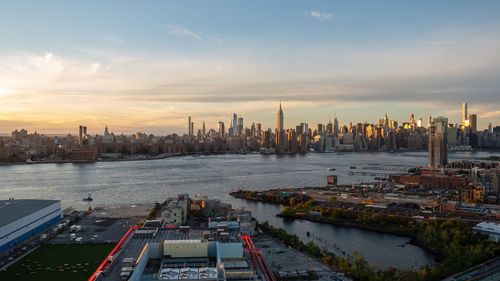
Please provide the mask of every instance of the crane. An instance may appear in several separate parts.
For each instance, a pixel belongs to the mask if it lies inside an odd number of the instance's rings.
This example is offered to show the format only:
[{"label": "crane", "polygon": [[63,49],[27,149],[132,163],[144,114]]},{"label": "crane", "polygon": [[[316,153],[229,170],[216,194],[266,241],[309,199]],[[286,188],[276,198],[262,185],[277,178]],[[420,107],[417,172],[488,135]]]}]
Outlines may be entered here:
[{"label": "crane", "polygon": [[244,190],[244,187],[247,181],[249,176],[251,173],[251,171],[249,171],[246,176],[240,188],[240,190]]}]

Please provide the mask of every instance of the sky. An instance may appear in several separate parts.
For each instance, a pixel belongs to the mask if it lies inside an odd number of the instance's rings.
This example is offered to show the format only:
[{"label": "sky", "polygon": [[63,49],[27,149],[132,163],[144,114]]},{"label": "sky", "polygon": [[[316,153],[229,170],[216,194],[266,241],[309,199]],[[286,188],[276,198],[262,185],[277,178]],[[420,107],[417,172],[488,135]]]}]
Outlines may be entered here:
[{"label": "sky", "polygon": [[426,120],[427,115],[448,117],[451,122],[460,122],[460,104],[467,100],[470,111],[478,115],[479,128],[484,130],[490,122],[495,126],[500,126],[500,0],[471,0],[313,1],[240,1],[236,0],[216,1],[103,1],[99,0],[75,1],[0,1],[0,134],[23,128],[49,134],[76,132],[79,124],[87,125],[90,133],[102,133],[106,125],[116,133],[144,132],[158,134],[187,133],[187,117],[192,116],[197,130],[205,120],[207,127],[216,128],[219,121],[228,123],[234,111],[243,117],[247,126],[254,122],[260,122],[264,128],[276,126],[276,114],[281,100],[285,116],[285,127],[293,127],[300,122],[312,124],[325,123],[337,116],[340,123],[357,122],[377,122],[386,112],[390,119],[406,121],[410,112]]}]

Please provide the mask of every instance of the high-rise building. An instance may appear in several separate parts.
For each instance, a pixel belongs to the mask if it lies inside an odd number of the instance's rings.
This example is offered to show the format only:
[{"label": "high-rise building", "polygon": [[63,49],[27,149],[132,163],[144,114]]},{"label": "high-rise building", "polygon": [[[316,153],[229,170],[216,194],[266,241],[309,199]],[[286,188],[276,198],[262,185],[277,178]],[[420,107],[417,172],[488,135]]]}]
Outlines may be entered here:
[{"label": "high-rise building", "polygon": [[79,146],[83,146],[88,144],[88,140],[87,127],[85,126],[80,125],[79,128],[78,142]]},{"label": "high-rise building", "polygon": [[326,131],[328,134],[332,134],[333,132],[333,125],[330,119],[326,127]]},{"label": "high-rise building", "polygon": [[233,136],[237,136],[238,134],[238,117],[236,113],[233,113],[233,118],[231,122],[231,129],[232,127]]},{"label": "high-rise building", "polygon": [[334,120],[333,131],[335,136],[337,136],[339,132],[339,125],[337,117],[335,117]]},{"label": "high-rise building", "polygon": [[438,117],[434,118],[429,129],[429,164],[431,167],[438,168],[444,167],[447,163],[447,135],[448,119],[444,117]]},{"label": "high-rise building", "polygon": [[256,136],[260,138],[261,136],[262,130],[261,123],[256,123],[255,129],[256,131]]},{"label": "high-rise building", "polygon": [[492,133],[493,131],[492,127],[492,123],[490,122],[488,126],[488,133]]},{"label": "high-rise building", "polygon": [[469,126],[472,132],[475,133],[477,132],[477,115],[475,114],[470,114],[469,117],[468,122],[469,120]]},{"label": "high-rise building", "polygon": [[243,131],[244,125],[244,120],[241,116],[239,119],[238,117],[238,121],[237,123],[238,127],[238,131],[237,135],[241,135],[245,132]]},{"label": "high-rise building", "polygon": [[188,136],[191,137],[192,137],[194,132],[193,131],[193,123],[190,115],[188,118]]},{"label": "high-rise building", "polygon": [[205,121],[203,121],[202,131],[202,135],[205,136],[206,134],[206,132]]},{"label": "high-rise building", "polygon": [[410,113],[409,116],[409,121],[410,125],[414,125],[416,122],[415,123],[415,118],[413,113]]},{"label": "high-rise building", "polygon": [[430,128],[432,121],[432,116],[430,115],[428,116],[427,127]]},{"label": "high-rise building", "polygon": [[284,117],[282,109],[281,103],[280,101],[280,106],[279,110],[277,114],[277,129],[278,131],[282,131],[284,128]]},{"label": "high-rise building", "polygon": [[462,102],[462,125],[466,127],[468,126],[468,105],[465,101],[463,104]]},{"label": "high-rise building", "polygon": [[224,122],[220,121],[218,124],[218,130],[219,138],[224,138],[225,134],[225,129]]}]

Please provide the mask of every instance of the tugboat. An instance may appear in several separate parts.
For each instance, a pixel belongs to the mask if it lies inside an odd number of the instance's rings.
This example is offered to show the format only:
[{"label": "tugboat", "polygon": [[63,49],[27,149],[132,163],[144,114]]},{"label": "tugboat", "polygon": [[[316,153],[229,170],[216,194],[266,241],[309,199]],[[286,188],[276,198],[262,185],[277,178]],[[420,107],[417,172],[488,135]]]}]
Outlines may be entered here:
[{"label": "tugboat", "polygon": [[81,199],[84,201],[89,202],[93,201],[93,199],[89,193],[88,196],[88,197]]},{"label": "tugboat", "polygon": [[332,167],[328,168],[327,167],[327,171],[335,171],[336,169]]}]

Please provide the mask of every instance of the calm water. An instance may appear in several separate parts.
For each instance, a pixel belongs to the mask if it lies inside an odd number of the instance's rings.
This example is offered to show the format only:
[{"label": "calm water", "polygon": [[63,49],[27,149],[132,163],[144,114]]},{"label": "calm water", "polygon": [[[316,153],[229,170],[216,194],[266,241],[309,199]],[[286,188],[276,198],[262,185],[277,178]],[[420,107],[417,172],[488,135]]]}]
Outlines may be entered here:
[{"label": "calm water", "polygon": [[[315,154],[291,156],[235,155],[222,155],[191,157],[180,157],[151,161],[113,162],[103,162],[87,164],[49,164],[0,166],[0,198],[42,198],[61,199],[64,207],[71,206],[78,209],[86,209],[89,205],[81,200],[90,192],[94,198],[93,205],[107,205],[119,203],[135,203],[161,201],[168,197],[181,193],[208,195],[246,208],[252,211],[255,217],[260,220],[267,220],[277,226],[285,228],[306,240],[312,240],[319,245],[340,252],[335,246],[348,253],[355,251],[362,253],[369,262],[380,267],[394,266],[409,268],[432,262],[432,257],[422,250],[414,246],[397,247],[409,241],[406,238],[349,228],[316,224],[305,221],[286,221],[274,216],[279,212],[279,207],[270,204],[252,203],[230,197],[229,192],[240,187],[249,171],[251,172],[246,187],[250,189],[261,190],[273,187],[297,187],[326,185],[326,174],[338,174],[340,183],[349,184],[353,182],[373,181],[373,176],[349,176],[350,166],[362,167],[372,165],[408,167],[427,164],[427,154],[420,152],[409,153],[347,153],[338,155],[330,154]],[[468,159],[490,156],[489,152],[465,153],[450,153],[450,159]],[[336,167],[336,172],[327,172],[327,167]],[[306,231],[312,232],[312,237],[306,237]]]}]

